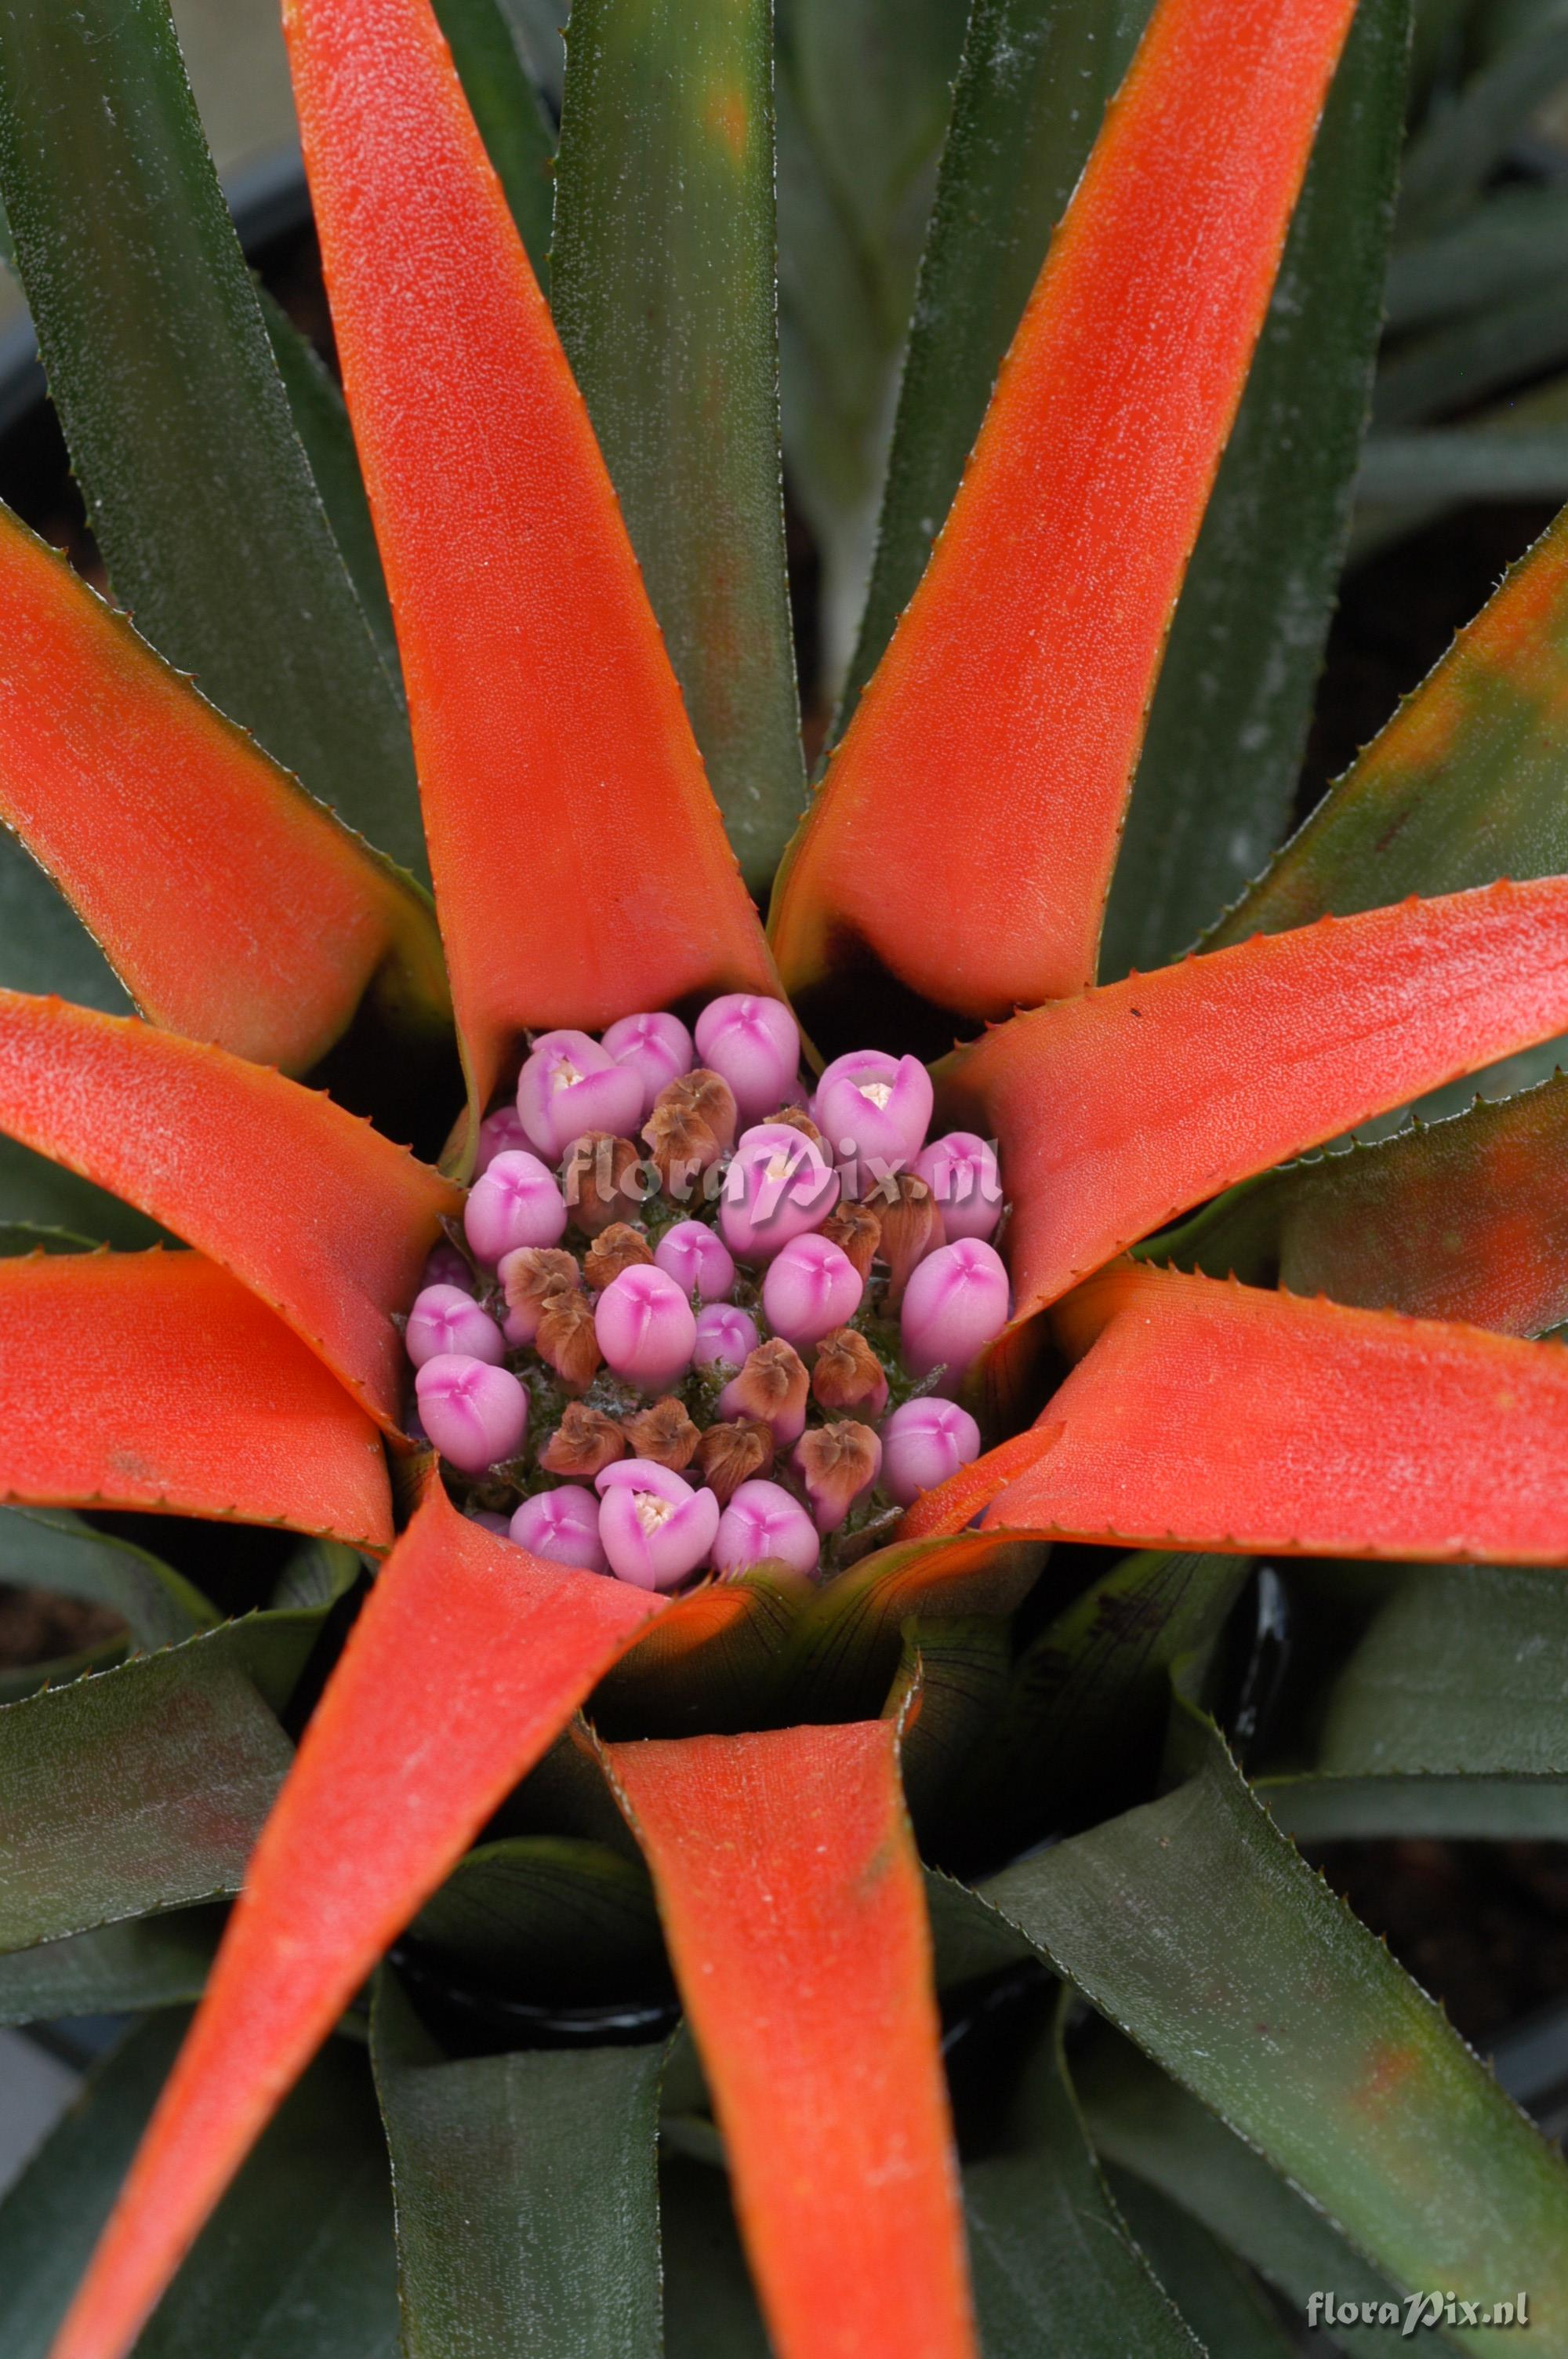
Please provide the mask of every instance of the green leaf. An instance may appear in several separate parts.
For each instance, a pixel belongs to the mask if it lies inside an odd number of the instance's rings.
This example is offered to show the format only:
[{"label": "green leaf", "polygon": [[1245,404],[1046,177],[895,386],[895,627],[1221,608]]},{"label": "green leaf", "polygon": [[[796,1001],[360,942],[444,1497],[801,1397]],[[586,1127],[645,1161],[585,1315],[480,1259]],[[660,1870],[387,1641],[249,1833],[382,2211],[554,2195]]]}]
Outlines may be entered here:
[{"label": "green leaf", "polygon": [[[1332,2289],[1347,2302],[1400,2300],[1400,2288],[1364,2261],[1322,2215],[1205,2107],[1121,2040],[1108,2036],[1094,2042],[1074,2075],[1093,2137],[1100,2154],[1138,2174],[1254,2267],[1300,2316],[1312,2291]],[[1370,2359],[1386,2359],[1390,2339],[1387,2326],[1336,2328],[1332,2338],[1340,2347]]]},{"label": "green leaf", "polygon": [[1353,1832],[1563,1840],[1568,1833],[1568,1593],[1555,1577],[1490,1567],[1411,1572],[1385,1602],[1323,1701],[1323,1723],[1309,1773],[1292,1774],[1289,1764],[1258,1780],[1258,1790],[1281,1824],[1313,1839]]},{"label": "green leaf", "polygon": [[655,2359],[661,2346],[656,2163],[660,2046],[535,2051],[449,2062],[425,2031],[394,1976],[382,1973],[373,2016],[373,2055],[394,2173],[406,2359]]},{"label": "green leaf", "polygon": [[1383,432],[1370,437],[1366,446],[1357,488],[1361,500],[1394,505],[1480,499],[1512,500],[1561,499],[1568,488],[1568,437],[1556,423],[1529,430],[1520,424],[1499,424],[1494,428],[1472,425],[1403,433]]},{"label": "green leaf", "polygon": [[[1007,2076],[999,2094],[1002,2119],[991,2126],[984,2156],[965,2166],[963,2182],[974,2289],[986,2359],[1037,2359],[1042,2350],[1071,2353],[1075,2359],[1123,2359],[1130,2351],[1164,2359],[1201,2354],[1201,2347],[1178,2315],[1109,2200],[1067,2082],[1057,2034],[1055,1994],[1046,1992],[1033,2036],[1021,2039],[1015,2008],[1006,2017],[1006,2051],[979,2027],[993,2076]],[[948,2057],[961,2117],[968,2039],[959,2037]]]},{"label": "green leaf", "polygon": [[9,831],[0,826],[0,983],[9,988],[41,994],[54,993],[80,1004],[119,1014],[131,1012],[131,999],[97,945],[49,876]]},{"label": "green leaf", "polygon": [[1410,426],[1459,407],[1466,408],[1485,397],[1561,363],[1568,352],[1568,291],[1559,283],[1466,315],[1402,345],[1379,371],[1373,409],[1374,424],[1381,430]]},{"label": "green leaf", "polygon": [[1489,603],[1207,940],[1215,947],[1309,923],[1326,913],[1340,915],[1479,886],[1501,876],[1529,878],[1568,869],[1568,799],[1561,791],[1568,737],[1568,517],[1565,514],[1509,573]]},{"label": "green leaf", "polygon": [[965,0],[788,0],[778,14],[779,285],[783,427],[788,477],[821,549],[821,666],[828,693],[835,693],[850,659],[864,600],[896,386],[935,176],[967,21]]},{"label": "green leaf", "polygon": [[1402,122],[1411,0],[1361,0],[1339,68],[1282,259],[1275,293],[1175,614],[1137,772],[1108,909],[1101,978],[1162,965],[1186,948],[1246,884],[1283,833],[1291,812],[1346,543],[1378,341]]},{"label": "green leaf", "polygon": [[921,264],[865,612],[837,722],[841,729],[916,586],[979,428],[997,373],[1062,213],[1149,13],[1150,0],[974,0]]},{"label": "green leaf", "polygon": [[1552,87],[1568,74],[1568,16],[1556,5],[1539,11],[1540,21],[1522,37],[1505,44],[1485,68],[1471,78],[1454,105],[1433,110],[1426,125],[1411,144],[1403,167],[1400,208],[1400,234],[1421,234],[1460,215],[1505,155],[1513,138]]},{"label": "green leaf", "polygon": [[448,42],[481,135],[541,285],[548,290],[552,222],[555,133],[527,67],[523,43],[501,0],[434,0],[435,13]]},{"label": "green leaf", "polygon": [[157,1224],[106,1191],[12,1139],[0,1135],[0,1216],[8,1224],[58,1228],[126,1250],[136,1250],[159,1242],[163,1234]]},{"label": "green leaf", "polygon": [[390,679],[401,681],[395,628],[372,518],[345,402],[323,361],[260,284],[256,291],[274,360],[287,393],[295,428],[339,550]]},{"label": "green leaf", "polygon": [[[979,1896],[1164,2069],[1200,2097],[1395,2281],[1416,2287],[1442,2284],[1483,2303],[1529,2288],[1548,2344],[1568,2348],[1568,2173],[1560,2156],[1513,2106],[1427,1998],[1280,1835],[1211,1734],[1193,1777],[1172,1793],[1015,1865],[982,1886]],[[1485,2351],[1487,2334],[1459,2332],[1460,2347]]]},{"label": "green leaf", "polygon": [[563,110],[551,286],[554,315],[604,452],[734,850],[752,889],[763,893],[804,806],[805,786],[785,579],[775,331],[771,11],[762,0],[576,0]]},{"label": "green leaf", "polygon": [[512,1995],[587,2007],[624,2000],[653,1981],[668,1979],[657,1915],[646,1870],[599,1843],[580,1839],[540,1836],[490,1843],[468,1854],[410,1927],[410,1938]]},{"label": "green leaf", "polygon": [[[141,2359],[391,2359],[399,2352],[395,2258],[384,2147],[362,2051],[336,2040],[323,2051],[269,2126],[135,2347]],[[9,2359],[42,2359],[118,2189],[184,2028],[175,2016],[137,2028],[116,2050],[0,2208],[0,2340]]]},{"label": "green leaf", "polygon": [[1559,276],[1568,231],[1568,193],[1549,185],[1509,185],[1492,192],[1451,228],[1420,244],[1403,245],[1391,257],[1388,283],[1388,328],[1396,332],[1472,309],[1487,308]]},{"label": "green leaf", "polygon": [[1007,1694],[1011,1669],[1011,1636],[1007,1621],[992,1616],[910,1623],[904,1631],[903,1654],[886,1708],[889,1717],[903,1717],[900,1745],[900,1766],[906,1803],[924,1851],[944,1854],[950,1798],[966,1762],[992,1725]]},{"label": "green leaf", "polygon": [[131,2014],[193,2003],[201,1992],[226,1913],[222,1908],[200,1906],[146,1919],[110,1924],[0,1956],[0,2024],[16,2024],[101,2014]]},{"label": "green leaf", "polygon": [[42,1226],[18,1222],[0,1221],[0,1256],[16,1257],[34,1253],[68,1254],[94,1250],[94,1240],[58,1226]]},{"label": "green leaf", "polygon": [[1172,1666],[1216,1639],[1252,1568],[1246,1558],[1145,1552],[1122,1558],[1053,1619],[1021,1655],[984,1746],[966,1767],[953,1807],[955,1816],[991,1830],[990,1858],[1007,1856],[1009,1832],[1019,1843],[1034,1839],[1043,1824],[1057,1829],[1103,1816],[1150,1789],[1157,1770],[1168,1717]]},{"label": "green leaf", "polygon": [[1539,1336],[1568,1321],[1568,1207],[1561,1178],[1568,1154],[1568,1076],[1562,1075],[1501,1103],[1480,1102],[1459,1116],[1282,1167],[1217,1200],[1190,1222],[1141,1249],[1141,1256],[1303,1295],[1325,1294],[1339,1302],[1476,1323],[1518,1335]]},{"label": "green leaf", "polygon": [[0,1579],[17,1586],[45,1590],[106,1606],[124,1619],[139,1648],[148,1650],[173,1646],[218,1622],[218,1615],[190,1582],[143,1549],[94,1529],[72,1513],[26,1507],[0,1508]]},{"label": "green leaf", "polygon": [[660,2168],[660,2230],[665,2277],[665,2349],[667,2359],[770,2359],[771,2347],[762,2326],[737,2231],[726,2178],[721,2170],[666,2151]]},{"label": "green leaf", "polygon": [[1192,2216],[1143,2180],[1112,2166],[1105,2171],[1112,2198],[1161,2281],[1206,2351],[1221,2354],[1223,2359],[1292,2359],[1297,2349],[1251,2273]]},{"label": "green leaf", "polygon": [[112,582],[146,636],[312,789],[407,868],[424,864],[410,750],[400,699],[377,653],[308,473],[249,277],[202,137],[165,0],[5,0],[0,8],[0,182],[50,385]]}]

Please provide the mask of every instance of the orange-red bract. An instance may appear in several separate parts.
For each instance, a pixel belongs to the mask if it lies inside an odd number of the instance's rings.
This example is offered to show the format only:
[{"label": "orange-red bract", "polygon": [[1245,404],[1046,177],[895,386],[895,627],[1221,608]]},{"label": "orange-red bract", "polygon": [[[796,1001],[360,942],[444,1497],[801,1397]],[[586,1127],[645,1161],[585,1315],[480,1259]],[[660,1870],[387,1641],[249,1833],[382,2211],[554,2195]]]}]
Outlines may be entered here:
[{"label": "orange-red bract", "polygon": [[1171,614],[1241,390],[1321,109],[1356,0],[1163,0],[1108,118],[1004,364],[977,447],[925,576],[856,712],[774,895],[773,939],[784,981],[812,1019],[822,977],[869,957],[923,1001],[973,1020],[1073,993],[1092,982],[1104,905],[1141,733]]},{"label": "orange-red bract", "polygon": [[366,1413],[304,1343],[235,1279],[197,1253],[154,1252],[0,1258],[0,1499],[33,1504],[144,1509],[280,1525],[377,1549],[392,1540],[391,1504],[382,1440]]},{"label": "orange-red bract", "polygon": [[741,2223],[778,2359],[976,2358],[921,1875],[903,1807],[893,1725],[878,1723],[613,1745],[607,1762],[653,1872],[673,1960],[726,2140]]},{"label": "orange-red bract", "polygon": [[560,1732],[598,1677],[661,1607],[649,1594],[542,1562],[460,1516],[436,1484],[382,1570],[257,1847],[203,2002],[89,2274],[56,2343],[57,2359],[103,2359],[128,2347],[261,2127],[381,1954],[466,1848],[489,1813]]},{"label": "orange-red bract", "polygon": [[1219,1190],[1465,1072],[1568,1028],[1568,879],[1550,878],[1519,886],[1502,884],[1255,940],[1017,1017],[944,1061],[937,1073],[942,1116],[994,1129],[1016,1208],[1008,1245],[1018,1317],[1026,1316],[1132,1243]]},{"label": "orange-red bract", "polygon": [[771,962],[723,829],[588,416],[427,0],[288,0],[285,9],[295,90],[345,386],[396,619],[440,919],[470,1083],[481,1106],[522,1027],[589,1027],[714,989],[770,989]]},{"label": "orange-red bract", "polygon": [[1508,1338],[1487,1330],[1306,1299],[1199,1276],[1123,1265],[1090,1280],[1057,1309],[1055,1326],[1069,1349],[1085,1354],[1042,1415],[1042,1436],[1056,1435],[1033,1469],[1000,1491],[986,1516],[986,1526],[1213,1549],[1552,1564],[1568,1561],[1568,1347]]},{"label": "orange-red bract", "polygon": [[397,997],[436,1027],[449,1018],[449,997],[428,902],[174,673],[59,557],[0,506],[0,814],[59,883],[146,1015],[175,1030],[296,1073],[310,1070],[348,1027],[364,994],[384,969]]},{"label": "orange-red bract", "polygon": [[461,1212],[461,1191],[326,1096],[224,1051],[52,999],[0,990],[0,1129],[135,1204],[230,1270],[299,1334],[391,1433],[398,1431],[407,1369],[401,1341],[388,1314],[407,1307],[443,1215]]}]

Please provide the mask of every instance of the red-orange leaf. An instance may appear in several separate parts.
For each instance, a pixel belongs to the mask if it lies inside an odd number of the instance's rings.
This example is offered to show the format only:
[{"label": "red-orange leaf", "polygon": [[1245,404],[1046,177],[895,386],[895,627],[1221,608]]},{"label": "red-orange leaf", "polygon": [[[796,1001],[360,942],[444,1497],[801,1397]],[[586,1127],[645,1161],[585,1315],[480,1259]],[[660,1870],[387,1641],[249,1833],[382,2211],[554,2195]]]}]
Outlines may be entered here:
[{"label": "red-orange leaf", "polygon": [[924,579],[864,696],[799,840],[776,907],[774,941],[786,984],[806,998],[823,974],[869,957],[924,1000],[974,1019],[1079,990],[1092,980],[1106,891],[1166,628],[1239,396],[1326,90],[1355,0],[1161,0],[1121,94],[1113,105],[1006,360],[971,462]]},{"label": "red-orange leaf", "polygon": [[143,1010],[161,1025],[294,1072],[308,1071],[344,1033],[370,989],[433,1031],[449,1022],[449,1000],[429,903],[173,671],[46,546],[0,506],[0,818],[16,831],[69,898]]},{"label": "red-orange leaf", "polygon": [[973,2336],[921,1876],[900,1792],[895,1729],[882,1722],[611,1746],[607,1763],[653,1873],[671,1953],[726,2140],[741,2226],[778,2359],[975,2359]]},{"label": "red-orange leaf", "polygon": [[1261,938],[1016,1017],[937,1068],[940,1113],[995,1129],[1015,1210],[1009,1246],[1019,1317],[1054,1298],[1127,1245],[1222,1188],[1524,1046],[1568,1029],[1568,878],[1498,886]]},{"label": "red-orange leaf", "polygon": [[369,1418],[315,1356],[242,1285],[197,1254],[154,1252],[0,1259],[0,1498],[26,1504],[145,1509],[281,1525],[378,1549],[391,1541],[391,1506],[382,1443]]},{"label": "red-orange leaf", "polygon": [[1554,1564],[1568,1562],[1568,1347],[1504,1337],[1482,1329],[1339,1306],[1181,1273],[1122,1265],[1081,1287],[1054,1314],[1067,1348],[1086,1353],[1041,1418],[1042,1439],[1060,1429],[1033,1470],[1001,1491],[986,1516],[987,1526],[1210,1549]]},{"label": "red-orange leaf", "polygon": [[398,1431],[405,1377],[404,1351],[388,1312],[407,1308],[442,1214],[460,1212],[461,1195],[449,1182],[330,1100],[273,1071],[141,1024],[21,994],[0,990],[0,1129],[141,1208],[229,1269],[291,1326],[390,1432]]},{"label": "red-orange leaf", "polygon": [[296,94],[349,403],[395,609],[436,889],[470,1078],[482,1102],[522,1027],[588,1026],[720,988],[770,988],[770,962],[723,830],[586,411],[427,0],[288,0],[285,9]]},{"label": "red-orange leaf", "polygon": [[416,1913],[501,1800],[566,1725],[593,1683],[661,1604],[656,1596],[540,1561],[460,1516],[436,1484],[385,1564],[302,1742],[297,1759],[259,1843],[201,2006],[89,2273],[55,2346],[55,2359],[121,2359],[261,2128],[383,1951]]}]

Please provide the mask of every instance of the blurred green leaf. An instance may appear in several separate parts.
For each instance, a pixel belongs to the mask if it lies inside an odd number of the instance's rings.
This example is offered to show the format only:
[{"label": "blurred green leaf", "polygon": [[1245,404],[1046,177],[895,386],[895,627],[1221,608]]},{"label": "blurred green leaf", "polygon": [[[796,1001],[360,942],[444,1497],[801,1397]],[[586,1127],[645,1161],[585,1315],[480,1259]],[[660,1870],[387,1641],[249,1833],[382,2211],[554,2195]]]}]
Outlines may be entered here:
[{"label": "blurred green leaf", "polygon": [[[1568,287],[1558,280],[1509,300],[1499,300],[1402,344],[1379,368],[1372,424],[1385,445],[1391,429],[1409,427],[1459,408],[1467,408],[1510,385],[1536,375],[1568,357]],[[1375,459],[1371,481],[1389,463],[1386,458]]]},{"label": "blurred green leaf", "polygon": [[100,2014],[128,2014],[193,2003],[201,1991],[226,1912],[220,1907],[198,1906],[144,1919],[109,1924],[0,1956],[0,2023],[16,2024]]},{"label": "blurred green leaf", "polygon": [[1149,13],[1150,0],[974,0],[920,266],[868,596],[836,726],[841,728],[916,586],[979,428],[997,373],[1062,213]]},{"label": "blurred green leaf", "polygon": [[[553,196],[554,127],[542,106],[520,37],[502,0],[434,0],[435,13],[448,42],[480,131],[541,285],[548,289]],[[565,19],[564,5],[556,12]]]},{"label": "blurred green leaf", "polygon": [[[1008,2026],[1004,2066],[1000,2053],[988,2060],[1007,2076],[998,2096],[1001,2118],[989,2125],[985,2154],[964,2168],[963,2185],[976,2302],[986,2359],[1037,2359],[1042,2350],[1071,2353],[1074,2359],[1124,2359],[1129,2351],[1172,2359],[1202,2353],[1113,2208],[1067,2084],[1054,2026],[1055,1995],[1047,1991],[1033,2037],[1020,2040],[1016,2014]],[[948,2061],[961,2109],[968,2039],[953,2042]]]},{"label": "blurred green leaf", "polygon": [[645,1869],[600,1844],[579,1839],[541,1836],[489,1843],[468,1854],[410,1927],[410,1938],[506,1992],[588,2007],[626,1998],[665,1973],[657,1914]]},{"label": "blurred green leaf", "polygon": [[80,1004],[119,1014],[131,1012],[132,1001],[104,956],[50,878],[9,831],[0,826],[0,983],[8,988],[44,994],[52,992]]},{"label": "blurred green leaf", "polygon": [[[1311,2291],[1331,2289],[1347,2302],[1400,2300],[1400,2287],[1368,2265],[1324,2217],[1202,2104],[1113,2034],[1096,2038],[1074,2071],[1076,2082],[1095,2144],[1102,2155],[1138,2174],[1249,2263],[1303,2316]],[[1336,2328],[1331,2339],[1343,2349],[1368,2359],[1386,2359],[1390,2339],[1387,2327]],[[1432,2282],[1445,2281],[1441,2267]]]},{"label": "blurred green leaf", "polygon": [[153,1222],[106,1191],[12,1139],[0,1135],[0,1216],[8,1223],[59,1228],[123,1249],[138,1249],[159,1242],[164,1233]]},{"label": "blurred green leaf", "polygon": [[1141,1249],[1142,1256],[1303,1295],[1326,1294],[1338,1302],[1462,1321],[1524,1336],[1540,1336],[1568,1318],[1568,1078],[1562,1075],[1500,1103],[1479,1102],[1462,1115],[1278,1169],[1223,1196],[1184,1225]]},{"label": "blurred green leaf", "polygon": [[1402,246],[1391,257],[1388,284],[1388,327],[1395,332],[1467,310],[1487,308],[1561,275],[1568,234],[1568,191],[1552,186],[1508,185],[1492,193],[1450,228],[1420,244]]},{"label": "blurred green leaf", "polygon": [[1206,2350],[1225,2359],[1291,2359],[1297,2348],[1249,2269],[1188,2212],[1147,2183],[1112,2166],[1105,2172],[1115,2203],[1165,2288]]},{"label": "blurred green leaf", "polygon": [[535,2051],[449,2062],[426,2032],[393,1974],[381,1974],[372,2019],[374,2064],[395,2188],[405,2354],[416,2359],[654,2359],[661,2345],[656,2147],[662,2046]]},{"label": "blurred green leaf", "polygon": [[1568,516],[1561,516],[1507,578],[1495,596],[1224,920],[1209,934],[1206,948],[1309,923],[1327,912],[1341,915],[1489,883],[1499,876],[1527,878],[1568,870],[1568,801],[1561,789],[1568,740]]},{"label": "blurred green leaf", "polygon": [[1427,234],[1461,214],[1507,153],[1514,138],[1548,91],[1568,73],[1568,11],[1557,0],[1529,13],[1533,19],[1471,77],[1453,104],[1433,110],[1408,150],[1403,168],[1400,213],[1401,237]]},{"label": "blurred green leaf", "polygon": [[[1568,2168],[1503,2094],[1430,2001],[1278,1833],[1212,1734],[1189,1780],[1166,1796],[1022,1862],[980,1886],[980,1896],[1163,2068],[1200,2097],[1391,2277],[1409,2286],[1444,2285],[1481,2302],[1530,2288],[1544,2341],[1568,2348]],[[1485,2350],[1488,2336],[1460,2332],[1461,2347]]]},{"label": "blurred green leaf", "polygon": [[734,2220],[727,2180],[720,2170],[666,2150],[662,2157],[659,2178],[661,2247],[665,2276],[665,2349],[667,2359],[770,2359],[771,2347],[761,2320]]},{"label": "blurred green leaf", "polygon": [[1137,772],[1108,908],[1100,972],[1105,979],[1164,964],[1188,946],[1244,886],[1285,832],[1296,787],[1347,535],[1378,341],[1404,104],[1411,0],[1362,0],[1338,71],[1281,262],[1276,290],[1175,614]]},{"label": "blurred green leaf", "polygon": [[5,0],[0,8],[0,181],[53,395],[115,591],[151,641],[326,800],[406,867],[424,866],[410,749],[399,698],[376,650],[310,477],[244,263],[202,138],[165,0]]},{"label": "blurred green leaf", "polygon": [[777,29],[779,288],[783,429],[788,476],[822,552],[819,630],[825,689],[834,696],[849,663],[864,600],[887,447],[918,261],[968,16],[964,0],[783,0]]},{"label": "blurred green leaf", "polygon": [[907,1806],[924,1850],[941,1852],[949,1801],[965,1762],[992,1725],[1007,1693],[1011,1669],[1011,1640],[1008,1621],[993,1616],[910,1623],[904,1630],[903,1653],[885,1710],[890,1717],[899,1718],[912,1701],[914,1708],[904,1716],[900,1745],[901,1774]]},{"label": "blurred green leaf", "polygon": [[68,1254],[94,1250],[94,1240],[57,1226],[41,1226],[21,1222],[0,1221],[0,1256],[14,1257],[34,1253]]},{"label": "blurred green leaf", "polygon": [[1554,425],[1532,429],[1502,424],[1493,428],[1476,425],[1408,432],[1381,432],[1368,439],[1357,482],[1358,495],[1366,501],[1396,504],[1434,501],[1561,499],[1568,489],[1568,434]]},{"label": "blurred green leaf", "polygon": [[[384,2150],[362,2051],[335,2040],[322,2052],[265,2134],[136,2345],[137,2359],[397,2359],[399,2348],[395,2258]],[[86,2092],[0,2207],[0,2339],[8,2359],[42,2359],[111,2206],[185,2027],[177,2015],[135,2030],[92,2078]]]},{"label": "blurred green leaf", "polygon": [[774,316],[774,231],[771,12],[762,0],[577,0],[565,86],[551,284],[554,315],[595,426],[734,849],[752,889],[764,892],[805,802],[805,782],[785,578]]},{"label": "blurred green leaf", "polygon": [[144,1549],[95,1529],[70,1512],[29,1507],[0,1508],[0,1579],[17,1586],[45,1590],[109,1607],[126,1622],[138,1647],[147,1650],[177,1645],[199,1630],[214,1626],[220,1618],[191,1583]]}]

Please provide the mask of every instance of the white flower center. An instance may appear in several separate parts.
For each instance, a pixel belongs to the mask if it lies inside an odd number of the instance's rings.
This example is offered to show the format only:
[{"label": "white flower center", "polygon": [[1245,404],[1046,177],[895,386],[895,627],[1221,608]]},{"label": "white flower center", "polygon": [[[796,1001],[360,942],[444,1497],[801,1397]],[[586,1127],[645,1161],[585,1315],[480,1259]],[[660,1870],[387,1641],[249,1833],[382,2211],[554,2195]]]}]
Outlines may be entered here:
[{"label": "white flower center", "polygon": [[880,1110],[885,1110],[893,1093],[893,1084],[884,1081],[873,1081],[856,1084],[860,1094]]},{"label": "white flower center", "polygon": [[581,1073],[568,1059],[563,1058],[553,1069],[549,1076],[549,1087],[553,1093],[578,1083],[583,1077]]},{"label": "white flower center", "polygon": [[661,1529],[676,1511],[676,1504],[654,1493],[640,1491],[633,1493],[634,1510],[643,1530],[650,1537]]}]

